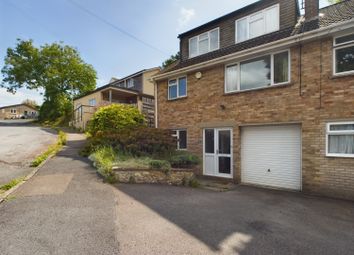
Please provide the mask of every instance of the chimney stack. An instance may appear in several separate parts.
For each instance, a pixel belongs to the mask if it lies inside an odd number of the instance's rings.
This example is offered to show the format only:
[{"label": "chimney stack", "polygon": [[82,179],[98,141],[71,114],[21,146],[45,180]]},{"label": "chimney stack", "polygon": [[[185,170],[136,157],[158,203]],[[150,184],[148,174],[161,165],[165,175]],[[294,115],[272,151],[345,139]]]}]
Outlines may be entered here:
[{"label": "chimney stack", "polygon": [[319,14],[319,0],[305,0],[305,19],[308,20],[315,18],[317,18]]}]

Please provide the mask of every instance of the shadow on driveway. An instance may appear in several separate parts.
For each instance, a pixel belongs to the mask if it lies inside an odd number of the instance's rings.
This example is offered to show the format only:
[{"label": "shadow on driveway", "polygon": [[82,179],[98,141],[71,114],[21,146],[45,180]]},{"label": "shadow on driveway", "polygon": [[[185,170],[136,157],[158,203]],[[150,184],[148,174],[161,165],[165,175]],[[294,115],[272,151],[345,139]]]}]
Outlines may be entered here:
[{"label": "shadow on driveway", "polygon": [[[279,191],[265,190],[251,187],[239,186],[235,190],[222,193],[199,189],[153,185],[126,185],[121,184],[116,187],[133,201],[137,201],[160,215],[160,221],[155,222],[153,233],[143,233],[148,239],[144,242],[149,243],[149,238],[159,238],[156,234],[165,219],[202,242],[210,248],[211,253],[223,253],[225,244],[231,253],[250,254],[354,254],[354,204],[349,202],[305,196],[301,194]],[[142,211],[132,209],[127,219],[132,218],[132,225],[136,220],[145,225]],[[180,244],[181,250],[188,254],[188,246],[184,246],[183,240]],[[121,209],[126,209],[130,206],[128,202],[120,205]],[[180,239],[175,236],[170,236],[170,243]],[[161,245],[171,245],[161,241]],[[142,219],[135,219],[138,215]],[[165,236],[170,233],[161,233]]]}]

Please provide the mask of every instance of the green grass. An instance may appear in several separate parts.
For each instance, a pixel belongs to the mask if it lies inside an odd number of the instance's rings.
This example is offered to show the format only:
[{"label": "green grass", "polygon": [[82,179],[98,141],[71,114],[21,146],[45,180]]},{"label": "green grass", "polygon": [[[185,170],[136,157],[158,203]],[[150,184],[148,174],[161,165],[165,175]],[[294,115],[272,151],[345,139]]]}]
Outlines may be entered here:
[{"label": "green grass", "polygon": [[58,138],[56,143],[52,145],[43,153],[37,157],[31,162],[30,166],[33,167],[37,167],[49,157],[56,154],[58,152],[62,149],[63,145],[65,145],[67,140],[66,139],[66,135],[64,132],[60,131],[58,133]]},{"label": "green grass", "polygon": [[6,191],[10,190],[12,188],[24,180],[24,177],[22,177],[20,178],[14,179],[12,180],[8,183],[4,185],[0,186],[0,194],[5,192]]},{"label": "green grass", "polygon": [[102,146],[104,147],[97,148],[95,152],[90,155],[90,159],[94,162],[94,164],[97,169],[97,170],[107,181],[112,183],[115,182],[114,174],[112,168],[117,156],[115,152],[112,147]]}]

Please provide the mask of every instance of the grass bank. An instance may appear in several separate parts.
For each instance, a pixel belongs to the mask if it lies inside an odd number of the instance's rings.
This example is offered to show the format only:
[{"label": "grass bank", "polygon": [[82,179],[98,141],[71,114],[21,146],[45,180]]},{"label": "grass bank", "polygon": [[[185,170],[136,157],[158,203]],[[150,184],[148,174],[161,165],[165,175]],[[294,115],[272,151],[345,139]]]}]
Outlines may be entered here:
[{"label": "grass bank", "polygon": [[33,167],[37,167],[49,157],[56,154],[58,152],[59,152],[66,143],[66,139],[67,139],[66,135],[64,132],[59,130],[58,133],[58,137],[57,142],[49,147],[45,152],[38,156],[31,162],[30,166]]}]

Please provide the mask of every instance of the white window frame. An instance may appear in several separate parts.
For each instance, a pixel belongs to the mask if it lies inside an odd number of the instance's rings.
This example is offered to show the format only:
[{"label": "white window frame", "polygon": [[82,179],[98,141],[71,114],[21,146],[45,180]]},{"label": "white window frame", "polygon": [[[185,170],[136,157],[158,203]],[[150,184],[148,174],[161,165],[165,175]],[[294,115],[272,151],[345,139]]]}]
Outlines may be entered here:
[{"label": "white window frame", "polygon": [[354,70],[350,71],[336,73],[336,58],[337,50],[345,48],[353,47],[354,45],[354,40],[342,43],[337,44],[336,41],[337,38],[344,37],[349,35],[354,34],[354,30],[353,32],[339,35],[333,38],[333,76],[343,76],[347,75],[354,74]]},{"label": "white window frame", "polygon": [[330,126],[333,125],[353,125],[354,123],[354,121],[350,121],[348,122],[331,122],[326,124],[326,156],[329,157],[337,157],[354,158],[354,154],[350,154],[334,153],[330,153],[329,150],[329,136],[334,135],[354,135],[354,131],[352,130],[330,130]]},{"label": "white window frame", "polygon": [[[188,134],[187,129],[173,129],[172,131],[176,133],[171,136],[176,137],[177,141],[176,151],[177,150],[182,151],[186,151],[188,147]],[[185,131],[186,133],[186,148],[180,148],[179,140],[180,135],[180,131]]]},{"label": "white window frame", "polygon": [[[201,55],[214,51],[220,49],[220,28],[218,27],[216,28],[198,35],[193,37],[189,39],[189,58],[193,58],[198,56]],[[199,48],[200,36],[207,34],[208,36],[208,51],[205,53],[199,53]],[[216,49],[211,50],[210,47],[210,33],[216,31],[218,31],[218,45]],[[192,39],[197,39],[197,54],[193,54],[192,56],[191,49],[191,40],[194,40]]]},{"label": "white window frame", "polygon": [[[264,22],[263,34],[259,35],[260,36],[277,31],[280,29],[280,5],[278,4],[274,4],[276,5],[271,6],[260,11],[255,13],[253,13],[245,17],[240,18],[235,21],[235,44],[246,41],[250,39],[257,38],[255,37],[250,37],[250,21],[251,17],[256,16],[254,15],[262,14]],[[277,28],[271,31],[267,31],[267,27],[265,14],[265,12],[273,8],[277,8],[278,14],[278,24]],[[237,34],[237,24],[240,21],[247,19],[247,38],[244,40],[238,41]]]},{"label": "white window frame", "polygon": [[[291,82],[291,54],[290,49],[286,49],[288,50],[283,50],[271,53],[272,54],[265,54],[254,58],[246,59],[241,61],[235,62],[225,65],[224,76],[224,93],[226,94],[245,91],[256,90],[272,87],[288,84]],[[240,85],[241,81],[241,77],[240,73],[241,69],[241,63],[262,57],[266,56],[270,56],[271,60],[271,82],[270,86],[265,86],[263,87],[244,90],[240,90],[241,86]],[[276,55],[280,53],[284,53],[285,52],[289,53],[288,54],[288,81],[283,82],[279,83],[274,83],[274,55]],[[230,91],[226,91],[227,85],[227,81],[226,77],[227,73],[227,67],[231,66],[235,66],[233,65],[237,65],[237,83],[236,90]]]},{"label": "white window frame", "polygon": [[17,112],[16,108],[11,108],[10,112],[13,114],[16,114]]},{"label": "white window frame", "polygon": [[[188,85],[188,81],[187,76],[179,76],[181,77],[170,79],[168,81],[168,88],[167,92],[168,96],[168,100],[175,100],[187,97]],[[186,80],[186,95],[180,96],[179,93],[179,80],[185,78]],[[170,87],[176,85],[174,84],[175,85],[170,85],[170,81],[174,81],[172,80],[176,80],[177,90],[177,97],[173,98],[170,97],[169,89]]]}]

